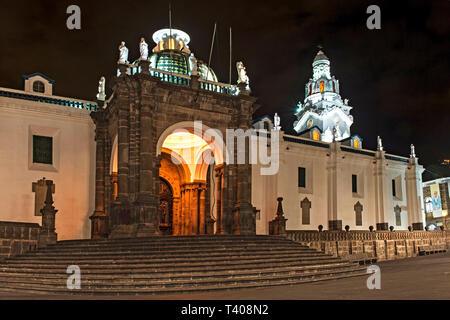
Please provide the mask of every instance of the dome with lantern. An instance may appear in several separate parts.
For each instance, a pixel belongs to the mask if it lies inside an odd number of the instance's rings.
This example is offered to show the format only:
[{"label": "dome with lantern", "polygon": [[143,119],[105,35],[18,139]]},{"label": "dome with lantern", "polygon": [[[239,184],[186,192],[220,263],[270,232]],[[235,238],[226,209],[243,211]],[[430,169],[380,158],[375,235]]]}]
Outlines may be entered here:
[{"label": "dome with lantern", "polygon": [[[149,57],[151,68],[185,75],[191,75],[192,67],[190,57],[191,51],[188,45],[190,41],[189,35],[183,31],[176,29],[167,28],[159,30],[154,33],[152,38],[156,45],[153,49],[153,53]],[[197,58],[197,68],[198,76],[203,79],[215,82],[219,82],[215,73],[206,63]]]}]

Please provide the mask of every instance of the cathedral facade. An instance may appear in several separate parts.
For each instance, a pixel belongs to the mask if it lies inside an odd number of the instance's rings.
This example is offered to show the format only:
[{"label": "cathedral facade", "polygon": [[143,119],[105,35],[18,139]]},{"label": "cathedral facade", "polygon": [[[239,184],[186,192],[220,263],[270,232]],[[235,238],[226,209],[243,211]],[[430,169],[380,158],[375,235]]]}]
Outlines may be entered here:
[{"label": "cathedral facade", "polygon": [[[190,38],[184,31],[173,29],[161,29],[153,35],[155,46],[151,51],[143,38],[140,44],[140,57],[133,62],[128,62],[128,49],[121,43],[116,79],[111,79],[113,94],[105,97],[105,79],[101,79],[96,102],[55,96],[52,91],[53,81],[40,73],[24,77],[24,90],[0,88],[0,119],[2,175],[10,183],[2,185],[0,200],[4,205],[0,220],[23,222],[40,222],[39,212],[41,205],[33,193],[32,183],[44,177],[55,182],[56,230],[60,239],[138,237],[163,234],[168,235],[232,234],[240,235],[267,234],[277,209],[277,198],[281,196],[288,229],[295,230],[329,229],[341,230],[347,226],[351,229],[366,230],[371,226],[379,230],[386,230],[391,226],[400,230],[412,229],[422,230],[424,221],[421,180],[423,168],[419,164],[413,148],[409,157],[393,155],[383,150],[380,138],[377,151],[362,149],[362,138],[349,132],[353,121],[347,99],[341,99],[338,80],[331,75],[329,58],[320,50],[313,62],[313,76],[306,85],[304,103],[299,103],[294,126],[297,135],[286,135],[269,116],[252,121],[253,114],[258,107],[242,62],[237,63],[239,79],[236,85],[220,83],[212,69],[194,55],[189,46]],[[250,162],[252,136],[260,139],[277,159],[278,170],[269,174],[261,174],[266,164]],[[235,133],[230,141],[229,128]]]}]

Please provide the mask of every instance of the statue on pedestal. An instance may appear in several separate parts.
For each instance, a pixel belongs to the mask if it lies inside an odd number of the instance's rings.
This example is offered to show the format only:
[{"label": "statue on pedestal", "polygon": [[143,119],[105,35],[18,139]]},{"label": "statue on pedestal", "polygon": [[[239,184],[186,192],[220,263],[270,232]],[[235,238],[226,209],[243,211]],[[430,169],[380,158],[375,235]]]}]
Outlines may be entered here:
[{"label": "statue on pedestal", "polygon": [[106,96],[105,91],[105,77],[102,76],[99,81],[98,88],[98,94],[96,96],[97,99],[101,101],[105,101]]},{"label": "statue on pedestal", "polygon": [[277,113],[275,113],[274,118],[274,130],[280,131],[279,130],[281,129],[280,122],[280,118]]},{"label": "statue on pedestal", "polygon": [[140,44],[139,43],[140,53],[140,60],[148,60],[148,44],[146,42],[144,37],[141,37]]},{"label": "statue on pedestal", "polygon": [[119,57],[118,64],[128,64],[128,49],[125,45],[125,43],[126,42],[122,41],[119,47]]},{"label": "statue on pedestal", "polygon": [[414,145],[412,143],[410,147],[411,147],[411,152],[410,157],[412,158],[416,158],[415,149]]},{"label": "statue on pedestal", "polygon": [[379,151],[383,151],[382,141],[379,135],[377,138],[377,150]]}]

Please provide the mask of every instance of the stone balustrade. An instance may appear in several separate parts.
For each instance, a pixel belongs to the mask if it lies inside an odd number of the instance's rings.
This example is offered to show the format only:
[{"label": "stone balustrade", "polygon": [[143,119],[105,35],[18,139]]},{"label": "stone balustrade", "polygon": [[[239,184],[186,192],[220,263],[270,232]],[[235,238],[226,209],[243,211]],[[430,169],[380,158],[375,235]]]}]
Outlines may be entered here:
[{"label": "stone balustrade", "polygon": [[312,247],[334,256],[345,256],[350,254],[369,253],[374,255],[380,260],[392,260],[396,259],[416,256],[419,254],[418,247],[425,245],[444,245],[450,249],[450,233],[446,231],[373,231],[325,231],[321,232],[312,230],[286,230],[286,237],[296,242],[306,244]]}]

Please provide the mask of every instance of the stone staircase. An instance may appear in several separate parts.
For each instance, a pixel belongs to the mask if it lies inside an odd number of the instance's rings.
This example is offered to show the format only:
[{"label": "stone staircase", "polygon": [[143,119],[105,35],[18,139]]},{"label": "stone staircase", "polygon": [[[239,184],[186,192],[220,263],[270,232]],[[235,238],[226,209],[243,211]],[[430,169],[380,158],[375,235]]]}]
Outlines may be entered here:
[{"label": "stone staircase", "polygon": [[[54,245],[0,262],[0,291],[30,294],[39,294],[116,295],[146,295],[251,288],[293,284],[366,275],[365,268],[351,262],[325,254],[282,237],[272,236],[167,236],[127,239],[61,241]],[[68,290],[66,281],[70,275],[66,273],[68,265],[78,265],[81,271],[81,289]]]}]

